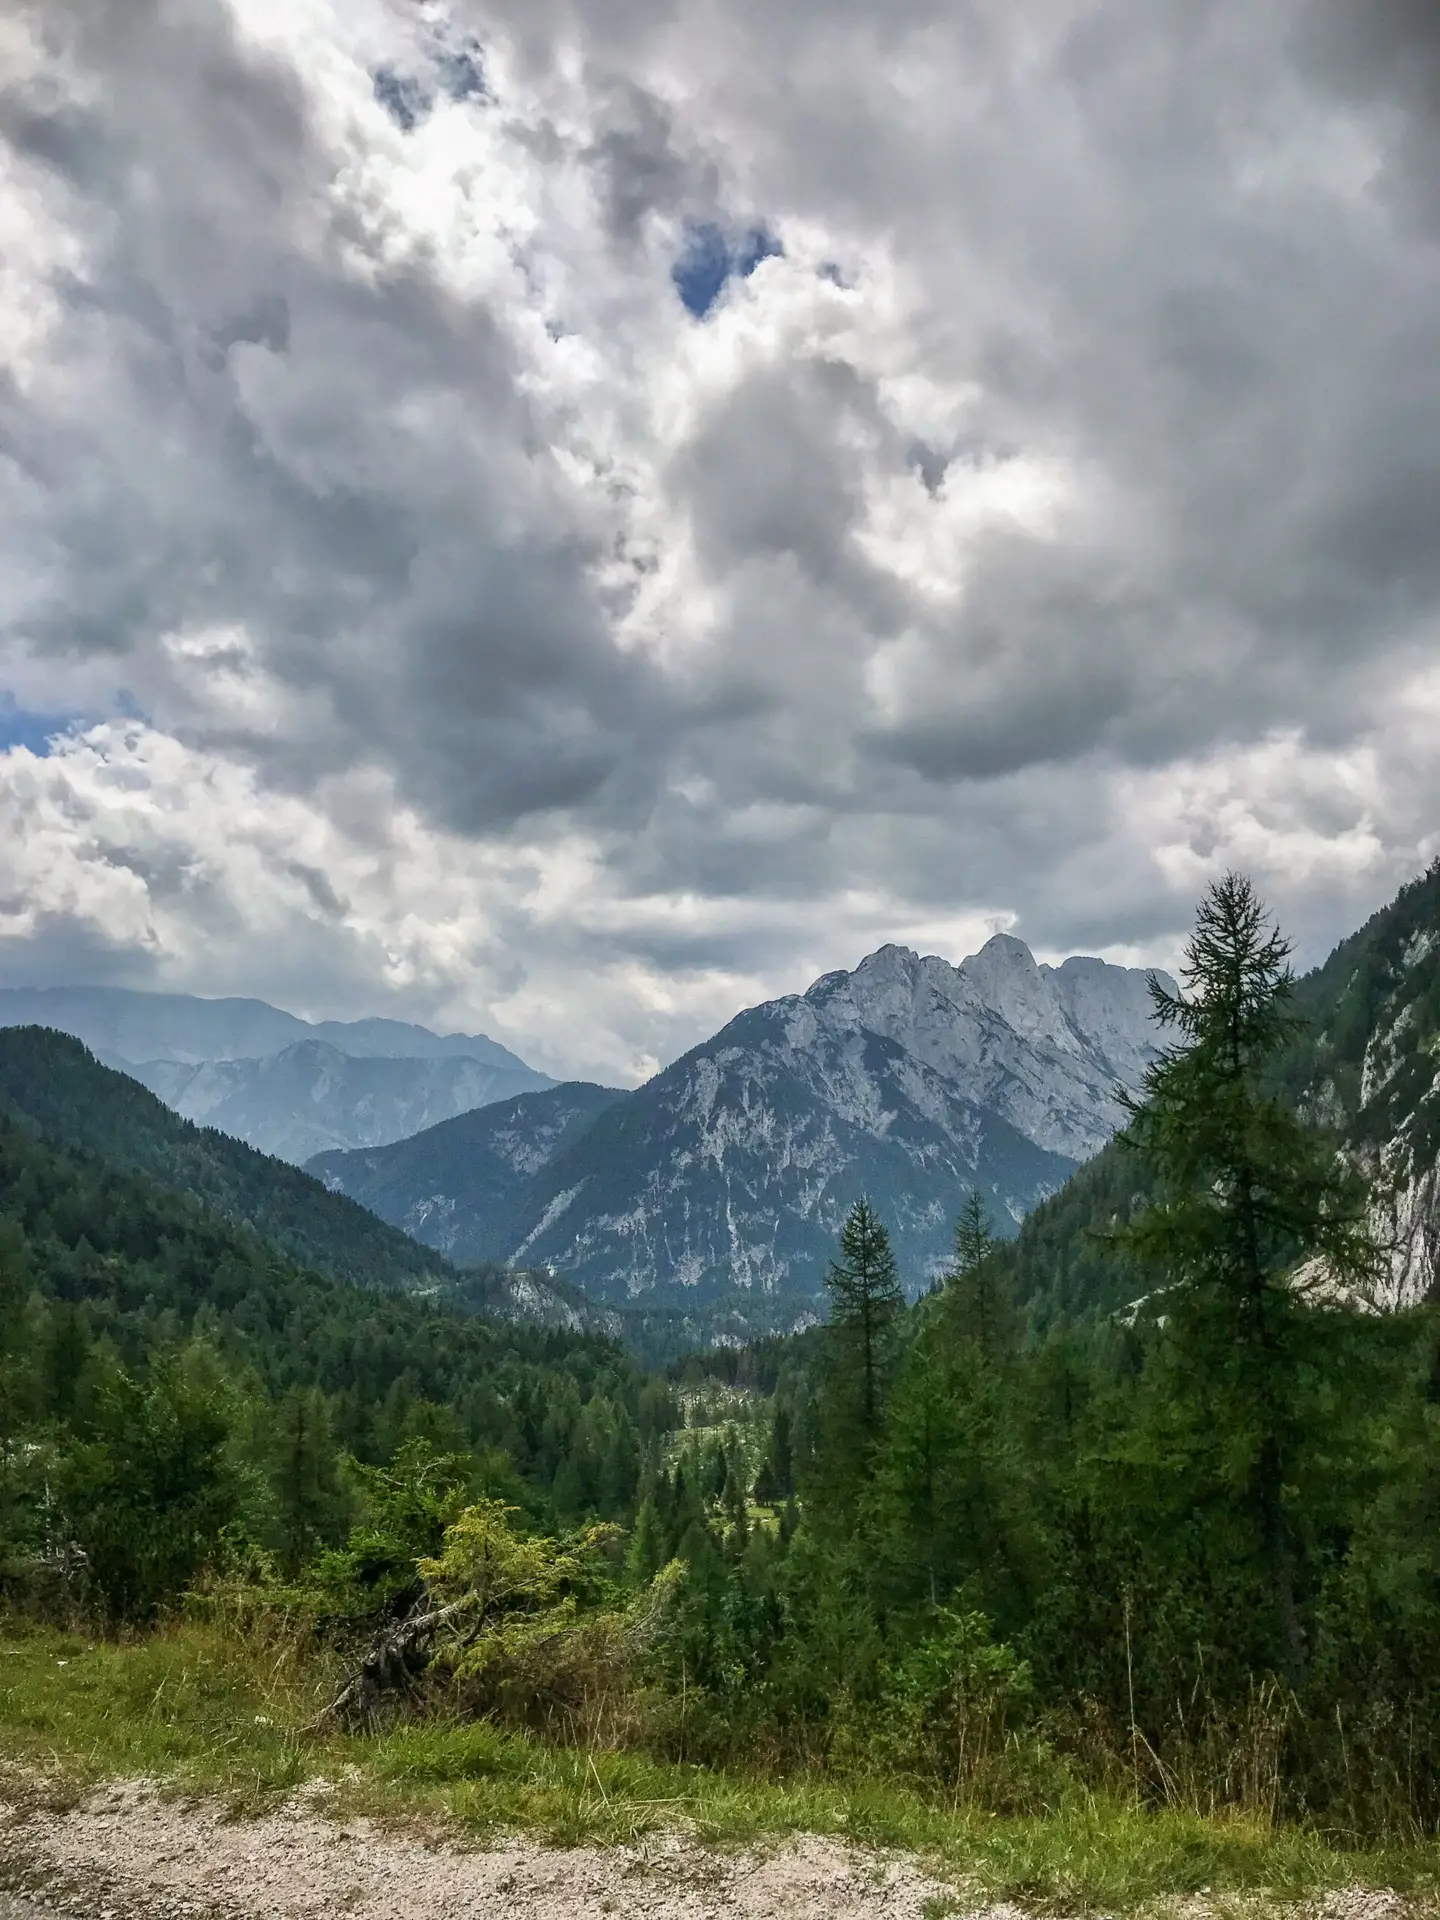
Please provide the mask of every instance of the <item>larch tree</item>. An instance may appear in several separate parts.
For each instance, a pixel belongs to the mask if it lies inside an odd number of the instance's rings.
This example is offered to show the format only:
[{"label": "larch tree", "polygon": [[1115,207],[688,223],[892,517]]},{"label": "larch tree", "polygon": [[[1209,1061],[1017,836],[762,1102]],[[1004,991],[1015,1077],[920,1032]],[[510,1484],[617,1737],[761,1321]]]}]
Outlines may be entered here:
[{"label": "larch tree", "polygon": [[1288,946],[1247,879],[1233,873],[1212,885],[1199,908],[1177,995],[1151,980],[1155,1019],[1174,1039],[1155,1058],[1139,1096],[1127,1097],[1129,1142],[1146,1160],[1158,1191],[1121,1237],[1134,1257],[1162,1282],[1159,1301],[1186,1380],[1206,1402],[1233,1496],[1250,1523],[1272,1603],[1278,1667],[1293,1682],[1303,1667],[1304,1643],[1296,1602],[1296,1538],[1286,1486],[1296,1448],[1304,1439],[1303,1383],[1313,1315],[1309,1304],[1368,1277],[1375,1261],[1364,1187],[1323,1138],[1271,1092],[1266,1072],[1296,1030]]}]

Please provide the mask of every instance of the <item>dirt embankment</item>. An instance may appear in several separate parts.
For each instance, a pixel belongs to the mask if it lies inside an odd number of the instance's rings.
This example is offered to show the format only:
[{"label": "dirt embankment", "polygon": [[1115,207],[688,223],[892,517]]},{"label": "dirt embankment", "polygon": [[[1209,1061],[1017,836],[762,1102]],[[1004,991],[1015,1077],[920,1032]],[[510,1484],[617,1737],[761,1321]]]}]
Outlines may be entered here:
[{"label": "dirt embankment", "polygon": [[93,1916],[95,1920],[377,1920],[600,1920],[892,1920],[923,1920],[927,1902],[954,1896],[912,1861],[878,1856],[815,1838],[739,1852],[714,1853],[671,1835],[635,1847],[556,1849],[514,1839],[473,1851],[384,1831],[363,1820],[331,1821],[297,1804],[258,1820],[232,1821],[213,1805],[185,1805],[162,1798],[142,1782],[110,1786],[66,1810],[0,1802],[0,1883],[16,1895],[9,1905],[0,1893],[0,1920],[36,1920],[60,1914]]}]

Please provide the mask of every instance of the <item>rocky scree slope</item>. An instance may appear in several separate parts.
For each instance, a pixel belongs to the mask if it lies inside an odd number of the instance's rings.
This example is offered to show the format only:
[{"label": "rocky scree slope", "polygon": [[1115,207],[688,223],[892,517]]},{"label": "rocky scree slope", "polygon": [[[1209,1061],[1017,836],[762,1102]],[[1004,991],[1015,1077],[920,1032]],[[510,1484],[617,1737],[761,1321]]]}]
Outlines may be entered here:
[{"label": "rocky scree slope", "polygon": [[1021,941],[1000,935],[960,967],[892,945],[798,994],[750,1009],[632,1094],[566,1086],[519,1098],[385,1149],[320,1155],[308,1167],[328,1183],[460,1262],[487,1260],[546,1266],[580,1284],[591,1299],[620,1306],[662,1302],[736,1311],[752,1333],[806,1323],[822,1306],[824,1270],[846,1211],[864,1193],[885,1215],[912,1292],[942,1268],[963,1197],[978,1186],[1002,1232],[1013,1227],[1113,1133],[1121,1118],[1114,1083],[1136,1084],[1152,1049],[1147,975],[1085,959],[1040,968]]},{"label": "rocky scree slope", "polygon": [[258,1000],[201,998],[116,989],[0,989],[0,1028],[31,1024],[55,1028],[82,1040],[102,1061],[136,1078],[181,1115],[297,1165],[326,1148],[365,1146],[400,1139],[447,1117],[554,1083],[485,1035],[435,1034],[422,1026],[385,1019],[310,1023]]}]

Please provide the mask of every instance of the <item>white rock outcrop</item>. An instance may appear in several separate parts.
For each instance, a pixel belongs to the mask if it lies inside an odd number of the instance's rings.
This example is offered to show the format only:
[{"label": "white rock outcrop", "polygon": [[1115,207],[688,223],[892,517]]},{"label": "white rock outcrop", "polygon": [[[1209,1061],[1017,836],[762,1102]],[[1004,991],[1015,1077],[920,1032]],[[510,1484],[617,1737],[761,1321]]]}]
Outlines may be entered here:
[{"label": "white rock outcrop", "polygon": [[[1057,968],[1037,964],[1023,940],[1000,933],[958,965],[891,944],[864,959],[853,972],[825,975],[803,998],[828,1025],[862,1028],[889,1037],[977,1103],[999,1114],[1038,1145],[1080,1161],[1096,1153],[1124,1119],[1115,1088],[1138,1088],[1157,1045],[1146,971],[1119,967],[1091,957],[1073,957]],[[1174,991],[1168,975],[1158,974],[1161,984]]]}]

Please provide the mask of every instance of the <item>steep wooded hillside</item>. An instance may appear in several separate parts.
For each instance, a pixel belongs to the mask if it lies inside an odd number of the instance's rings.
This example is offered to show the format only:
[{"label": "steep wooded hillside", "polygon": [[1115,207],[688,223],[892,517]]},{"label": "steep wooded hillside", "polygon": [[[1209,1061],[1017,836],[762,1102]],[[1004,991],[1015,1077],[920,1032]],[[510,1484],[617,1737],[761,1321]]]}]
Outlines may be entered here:
[{"label": "steep wooded hillside", "polygon": [[[1440,1277],[1440,866],[1439,862],[1334,949],[1324,963],[1296,980],[1292,1006],[1301,1026],[1275,1071],[1276,1090],[1331,1132],[1337,1148],[1366,1171],[1374,1186],[1377,1231],[1387,1256],[1374,1304],[1387,1308],[1407,1307],[1433,1295]],[[1147,1283],[1116,1257],[1103,1236],[1128,1216],[1146,1190],[1146,1176],[1121,1135],[1026,1220],[1014,1245],[1003,1253],[1017,1294],[1045,1321],[1123,1307]]]}]

